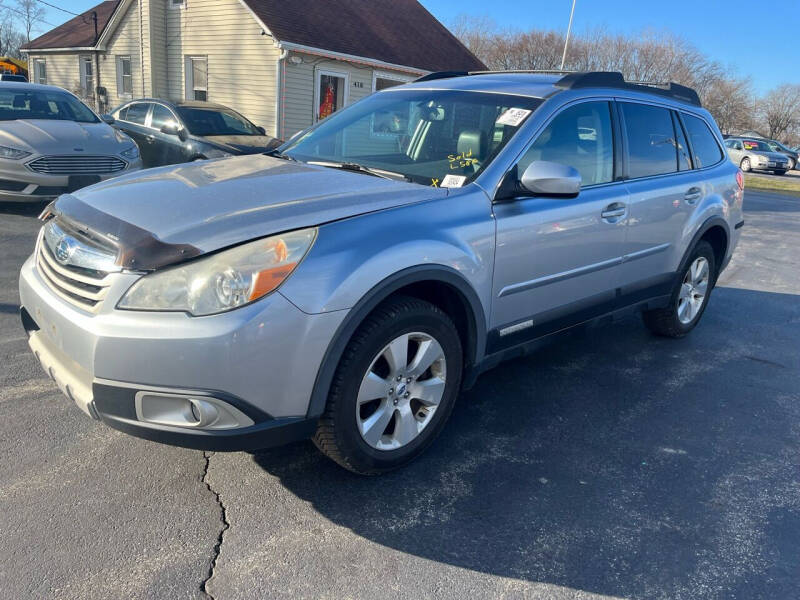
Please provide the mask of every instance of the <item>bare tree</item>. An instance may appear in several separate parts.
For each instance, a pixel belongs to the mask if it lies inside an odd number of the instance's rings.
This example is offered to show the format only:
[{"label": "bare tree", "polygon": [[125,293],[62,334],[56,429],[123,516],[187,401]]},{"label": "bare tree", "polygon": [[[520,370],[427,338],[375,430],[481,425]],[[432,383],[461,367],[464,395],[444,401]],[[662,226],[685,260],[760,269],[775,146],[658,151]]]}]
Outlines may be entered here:
[{"label": "bare tree", "polygon": [[22,25],[27,43],[31,41],[31,33],[39,24],[43,22],[45,15],[45,8],[36,0],[16,0],[15,5],[15,10]]},{"label": "bare tree", "polygon": [[800,85],[784,84],[770,91],[761,101],[762,110],[761,118],[770,139],[777,139],[788,135],[795,135],[795,131],[800,125]]}]

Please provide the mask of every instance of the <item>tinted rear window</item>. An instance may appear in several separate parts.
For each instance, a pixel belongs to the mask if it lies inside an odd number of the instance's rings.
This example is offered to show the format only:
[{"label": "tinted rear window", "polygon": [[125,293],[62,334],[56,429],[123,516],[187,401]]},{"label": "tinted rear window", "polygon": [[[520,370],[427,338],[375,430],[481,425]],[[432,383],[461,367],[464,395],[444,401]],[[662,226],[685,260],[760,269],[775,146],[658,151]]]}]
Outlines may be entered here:
[{"label": "tinted rear window", "polygon": [[683,119],[686,126],[692,149],[696,168],[701,168],[711,166],[721,161],[723,157],[722,151],[713,134],[706,123],[702,119],[685,114],[683,114]]},{"label": "tinted rear window", "polygon": [[628,150],[628,178],[637,178],[677,172],[678,163],[675,135],[670,111],[663,108],[641,104],[620,103],[624,118]]}]

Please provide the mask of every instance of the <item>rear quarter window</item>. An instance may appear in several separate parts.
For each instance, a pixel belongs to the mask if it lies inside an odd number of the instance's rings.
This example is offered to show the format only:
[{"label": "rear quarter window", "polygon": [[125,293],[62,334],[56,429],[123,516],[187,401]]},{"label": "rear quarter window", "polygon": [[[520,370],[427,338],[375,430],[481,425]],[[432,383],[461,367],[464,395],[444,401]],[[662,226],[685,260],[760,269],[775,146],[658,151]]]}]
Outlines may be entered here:
[{"label": "rear quarter window", "polygon": [[722,151],[709,127],[704,120],[684,113],[682,116],[686,127],[692,149],[693,157],[696,168],[702,168],[714,165],[721,161],[723,157]]}]

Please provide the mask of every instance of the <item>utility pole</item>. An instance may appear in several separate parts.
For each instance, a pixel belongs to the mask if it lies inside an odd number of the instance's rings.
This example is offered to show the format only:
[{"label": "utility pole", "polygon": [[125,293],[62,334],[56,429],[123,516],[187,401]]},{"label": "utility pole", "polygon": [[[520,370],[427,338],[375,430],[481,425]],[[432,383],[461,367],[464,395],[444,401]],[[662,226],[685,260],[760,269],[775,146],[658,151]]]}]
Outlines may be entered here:
[{"label": "utility pole", "polygon": [[569,22],[568,28],[565,41],[560,70],[563,72],[570,38],[574,15],[575,8],[576,4],[576,0],[572,0],[572,5]]}]

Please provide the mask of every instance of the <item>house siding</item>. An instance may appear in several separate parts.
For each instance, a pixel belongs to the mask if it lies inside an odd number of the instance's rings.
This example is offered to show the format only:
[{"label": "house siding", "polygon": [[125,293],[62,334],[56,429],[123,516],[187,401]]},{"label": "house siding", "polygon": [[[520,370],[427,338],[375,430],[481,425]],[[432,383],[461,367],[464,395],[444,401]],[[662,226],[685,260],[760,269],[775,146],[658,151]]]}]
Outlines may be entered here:
[{"label": "house siding", "polygon": [[317,55],[293,52],[291,56],[300,56],[304,61],[300,64],[295,64],[286,59],[282,68],[284,75],[284,95],[280,102],[282,115],[279,129],[285,139],[313,124],[315,116],[316,80],[319,71],[333,71],[349,75],[348,97],[345,105],[350,105],[373,93],[373,76],[376,72],[390,74],[396,77],[410,79],[415,77],[407,72],[383,68],[378,69],[368,65],[325,58]]},{"label": "house siding", "polygon": [[[141,52],[139,42],[139,11],[138,2],[132,2],[129,6],[119,25],[112,35],[107,43],[107,51],[100,54],[99,60],[100,66],[100,85],[107,89],[107,103],[106,110],[110,110],[124,102],[130,99],[147,95],[142,67]],[[118,89],[116,56],[130,56],[131,60],[132,86],[132,94],[123,97]]]},{"label": "house siding", "polygon": [[31,52],[28,58],[30,65],[36,59],[44,59],[46,67],[46,81],[48,85],[55,85],[66,89],[74,93],[78,93],[80,89],[79,56],[84,54],[77,52],[53,53],[51,52],[38,54]]},{"label": "house siding", "polygon": [[269,35],[262,35],[262,29],[249,11],[237,0],[191,0],[184,9],[166,9],[166,51],[168,70],[168,97],[174,100],[185,99],[185,56],[208,56],[208,100],[235,108],[253,122],[264,127],[269,134],[275,135],[275,111],[276,65],[280,52]]}]

